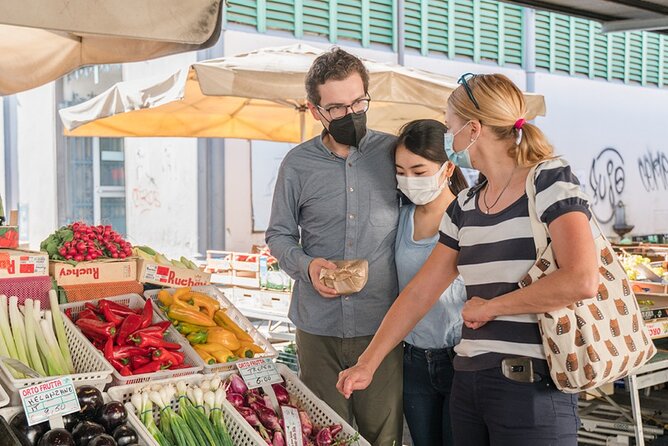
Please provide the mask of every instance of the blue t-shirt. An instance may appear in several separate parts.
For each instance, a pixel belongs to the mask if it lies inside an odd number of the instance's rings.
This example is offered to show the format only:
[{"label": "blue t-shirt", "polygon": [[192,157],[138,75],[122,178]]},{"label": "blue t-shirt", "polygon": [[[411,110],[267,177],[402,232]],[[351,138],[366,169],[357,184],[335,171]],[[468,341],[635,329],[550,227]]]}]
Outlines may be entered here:
[{"label": "blue t-shirt", "polygon": [[[426,349],[438,349],[455,346],[461,338],[462,324],[461,312],[466,299],[466,293],[463,279],[459,275],[433,307],[407,336],[404,341],[414,346]],[[415,205],[410,204],[401,206],[395,251],[395,258],[400,290],[403,290],[410,281],[421,268],[428,258],[439,239],[438,233],[430,238],[414,241],[414,223]]]}]

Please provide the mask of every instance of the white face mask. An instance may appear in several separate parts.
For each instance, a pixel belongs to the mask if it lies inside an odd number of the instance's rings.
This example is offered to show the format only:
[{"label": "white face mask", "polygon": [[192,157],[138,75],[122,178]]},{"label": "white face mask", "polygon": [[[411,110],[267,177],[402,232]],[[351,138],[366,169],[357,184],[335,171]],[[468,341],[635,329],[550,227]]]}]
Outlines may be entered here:
[{"label": "white face mask", "polygon": [[425,205],[435,200],[441,193],[444,188],[447,184],[447,179],[439,185],[440,178],[449,163],[445,162],[437,173],[431,176],[413,177],[396,175],[398,187],[415,205]]}]

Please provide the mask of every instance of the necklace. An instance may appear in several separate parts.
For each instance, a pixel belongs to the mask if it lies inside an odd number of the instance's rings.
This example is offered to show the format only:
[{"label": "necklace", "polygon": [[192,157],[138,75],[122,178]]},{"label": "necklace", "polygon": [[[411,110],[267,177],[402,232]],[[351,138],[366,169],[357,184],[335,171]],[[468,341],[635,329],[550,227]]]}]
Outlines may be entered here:
[{"label": "necklace", "polygon": [[511,173],[511,174],[508,181],[504,187],[503,188],[496,200],[490,205],[487,204],[486,196],[487,194],[489,182],[487,184],[483,193],[483,202],[486,208],[488,210],[484,213],[489,214],[491,209],[497,204],[504,193],[509,186],[512,180],[514,173],[517,168],[517,166],[516,166]]}]

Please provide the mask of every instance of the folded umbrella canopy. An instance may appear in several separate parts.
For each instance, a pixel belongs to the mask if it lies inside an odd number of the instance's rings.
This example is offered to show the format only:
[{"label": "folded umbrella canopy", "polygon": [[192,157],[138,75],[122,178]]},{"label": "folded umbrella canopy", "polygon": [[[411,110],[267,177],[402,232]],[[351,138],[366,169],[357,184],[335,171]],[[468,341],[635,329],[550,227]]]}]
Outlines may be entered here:
[{"label": "folded umbrella canopy", "polygon": [[104,64],[140,61],[172,54],[202,49],[214,45],[220,34],[222,7],[221,0],[143,0],[138,2],[134,0],[0,0],[0,95],[8,95],[39,86],[56,79],[79,67],[94,64]]},{"label": "folded umbrella canopy", "polygon": [[[220,137],[293,142],[299,142],[321,133],[322,125],[312,119],[306,119],[306,98],[304,80],[309,67],[322,50],[301,44],[293,46],[263,49],[245,54],[197,63],[183,69],[167,78],[121,82],[100,95],[80,104],[59,111],[67,133],[71,136],[101,136],[108,137],[141,136]],[[406,122],[420,118],[431,118],[443,120],[448,96],[458,86],[456,80],[450,77],[415,69],[365,60],[370,76],[369,92],[371,99],[368,121],[370,128],[394,133]],[[544,115],[545,109],[544,99],[541,95],[526,94],[531,116]]]}]

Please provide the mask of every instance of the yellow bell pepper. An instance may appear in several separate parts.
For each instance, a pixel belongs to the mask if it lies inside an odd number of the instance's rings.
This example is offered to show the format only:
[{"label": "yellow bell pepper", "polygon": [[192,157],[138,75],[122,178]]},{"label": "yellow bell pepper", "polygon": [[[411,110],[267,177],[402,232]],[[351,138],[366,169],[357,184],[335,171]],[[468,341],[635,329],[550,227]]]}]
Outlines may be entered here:
[{"label": "yellow bell pepper", "polygon": [[160,290],[157,296],[159,301],[165,306],[170,306],[173,302],[173,297],[168,291],[164,290]]},{"label": "yellow bell pepper", "polygon": [[216,311],[220,309],[220,305],[218,301],[208,296],[201,293],[196,293],[192,292],[188,294],[193,306],[198,307],[199,311],[203,311],[211,318],[213,318]]},{"label": "yellow bell pepper", "polygon": [[252,342],[248,342],[242,341],[241,343],[241,347],[250,349],[252,351],[257,354],[263,353],[266,351],[254,343]]},{"label": "yellow bell pepper", "polygon": [[198,344],[197,343],[197,347],[205,351],[210,353],[215,351],[219,351],[230,350],[220,344],[206,342],[208,343]]},{"label": "yellow bell pepper", "polygon": [[255,354],[250,348],[242,346],[238,349],[234,351],[235,355],[241,358],[252,358],[256,355]]},{"label": "yellow bell pepper", "polygon": [[216,362],[216,358],[204,350],[199,348],[198,349],[199,345],[194,345],[193,348],[204,361],[205,363],[209,365],[217,363]]},{"label": "yellow bell pepper", "polygon": [[225,328],[229,330],[236,336],[239,341],[244,342],[253,342],[252,337],[248,333],[243,330],[226,314],[225,310],[217,310],[214,316],[214,320],[219,327]]},{"label": "yellow bell pepper", "polygon": [[226,349],[224,350],[220,350],[212,352],[209,353],[216,359],[218,363],[225,363],[234,361],[238,359],[232,352]]},{"label": "yellow bell pepper", "polygon": [[181,303],[182,304],[174,304],[170,306],[167,314],[170,319],[206,327],[210,327],[217,326],[215,322],[205,314],[198,311],[197,308],[192,306]]},{"label": "yellow bell pepper", "polygon": [[241,347],[241,343],[234,334],[230,331],[224,328],[218,327],[212,327],[207,330],[207,343],[211,343],[220,344],[232,351],[239,349]]},{"label": "yellow bell pepper", "polygon": [[175,301],[177,300],[181,300],[185,295],[191,292],[191,288],[189,287],[183,287],[185,288],[180,288],[176,290],[172,296]]}]

